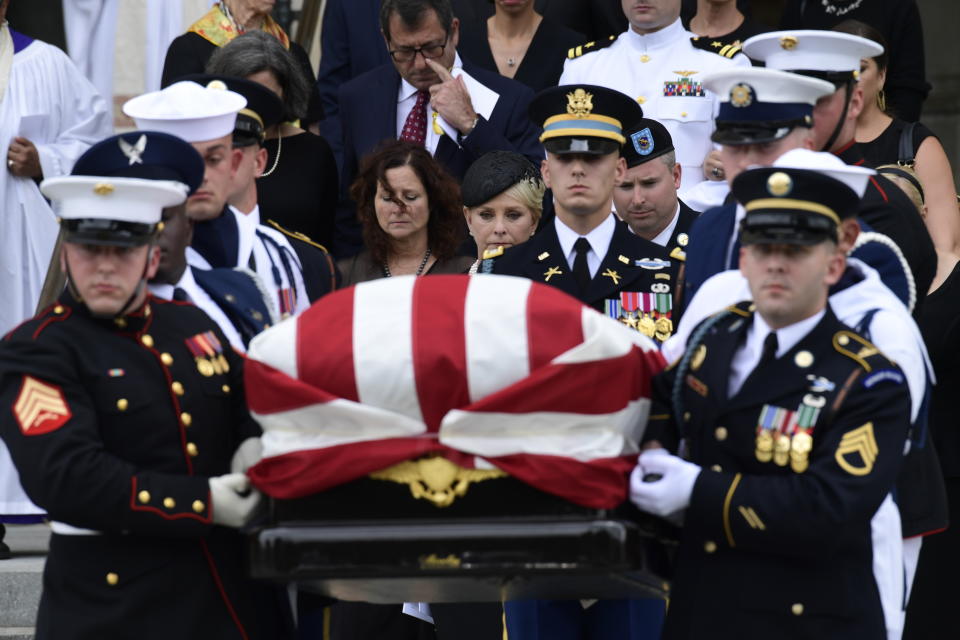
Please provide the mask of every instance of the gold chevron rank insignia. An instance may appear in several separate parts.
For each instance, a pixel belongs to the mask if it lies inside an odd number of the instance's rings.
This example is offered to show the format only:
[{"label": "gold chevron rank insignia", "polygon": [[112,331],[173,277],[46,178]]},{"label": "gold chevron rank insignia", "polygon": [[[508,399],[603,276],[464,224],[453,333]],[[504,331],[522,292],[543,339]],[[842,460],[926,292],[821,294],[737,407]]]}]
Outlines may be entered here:
[{"label": "gold chevron rank insignia", "polygon": [[864,476],[871,472],[879,450],[875,439],[872,421],[844,434],[835,453],[835,459],[840,467],[852,475],[857,476]]},{"label": "gold chevron rank insignia", "polygon": [[30,376],[24,376],[22,387],[13,408],[14,414],[24,435],[31,436],[46,434],[58,429],[73,417],[60,388],[43,382]]}]

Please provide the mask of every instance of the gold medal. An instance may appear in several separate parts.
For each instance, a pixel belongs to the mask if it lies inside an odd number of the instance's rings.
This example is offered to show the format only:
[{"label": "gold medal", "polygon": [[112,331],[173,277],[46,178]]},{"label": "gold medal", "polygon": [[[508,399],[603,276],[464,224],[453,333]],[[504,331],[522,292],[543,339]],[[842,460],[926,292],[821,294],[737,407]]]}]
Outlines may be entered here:
[{"label": "gold medal", "polygon": [[770,431],[766,429],[760,429],[756,437],[756,449],[755,454],[758,461],[765,463],[770,462],[772,458],[773,442],[772,436]]},{"label": "gold medal", "polygon": [[670,318],[662,316],[656,320],[655,327],[655,333],[656,339],[662,342],[669,338],[673,331],[673,324]]},{"label": "gold medal", "polygon": [[228,361],[222,353],[218,355],[217,360],[223,373],[227,373],[231,370]]},{"label": "gold medal", "polygon": [[794,435],[791,442],[791,453],[807,455],[812,449],[812,437],[807,431],[800,431]]},{"label": "gold medal", "polygon": [[201,357],[197,357],[196,360],[198,370],[201,375],[205,377],[209,377],[213,376],[215,372],[213,364],[205,358]]},{"label": "gold medal", "polygon": [[653,338],[656,332],[656,325],[654,320],[647,314],[642,314],[638,322],[638,330],[646,336],[652,338]]},{"label": "gold medal", "polygon": [[804,473],[809,466],[809,462],[806,455],[795,455],[791,453],[790,465],[793,471],[797,473]]},{"label": "gold medal", "polygon": [[789,460],[790,444],[790,438],[784,434],[779,434],[779,432],[774,441],[774,450],[773,459],[775,464],[779,466],[786,466]]}]

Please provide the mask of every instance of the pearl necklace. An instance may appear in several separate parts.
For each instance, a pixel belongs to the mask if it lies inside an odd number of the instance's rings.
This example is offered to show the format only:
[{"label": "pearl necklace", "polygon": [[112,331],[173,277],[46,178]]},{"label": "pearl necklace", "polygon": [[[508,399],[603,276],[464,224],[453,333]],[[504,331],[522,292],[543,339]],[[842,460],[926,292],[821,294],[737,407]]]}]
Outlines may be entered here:
[{"label": "pearl necklace", "polygon": [[277,167],[279,161],[282,145],[282,135],[278,135],[278,147],[274,162],[270,169],[261,174],[259,177],[260,178],[266,177],[272,174]]},{"label": "pearl necklace", "polygon": [[822,5],[826,13],[840,17],[856,9],[861,5],[863,0],[855,0],[849,5],[847,7],[839,8],[830,3],[829,0],[822,0]]},{"label": "pearl necklace", "polygon": [[[414,276],[419,276],[422,274],[425,267],[431,255],[431,250],[432,249],[428,248],[425,253],[423,259],[418,268]],[[392,277],[392,274],[390,270],[387,262],[383,262],[383,271],[384,277]]]}]

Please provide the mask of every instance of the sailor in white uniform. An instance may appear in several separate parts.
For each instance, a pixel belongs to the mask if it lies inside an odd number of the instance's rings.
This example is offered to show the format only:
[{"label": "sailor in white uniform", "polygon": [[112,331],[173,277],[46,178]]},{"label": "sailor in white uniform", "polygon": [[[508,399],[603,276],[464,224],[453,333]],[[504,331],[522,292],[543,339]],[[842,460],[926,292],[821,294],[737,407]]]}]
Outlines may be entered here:
[{"label": "sailor in white uniform", "polygon": [[[709,73],[736,66],[749,67],[750,61],[736,49],[730,49],[723,55],[696,48],[690,40],[695,35],[684,29],[679,18],[681,0],[667,0],[662,8],[631,9],[626,12],[631,27],[619,36],[574,48],[569,52],[559,84],[566,85],[587,83],[615,89],[636,99],[642,106],[646,117],[653,118],[666,126],[673,140],[682,169],[681,191],[704,180],[703,167],[705,157],[714,149],[710,139],[718,106],[717,97],[703,86],[702,78]],[[710,179],[723,179],[721,174]]]}]

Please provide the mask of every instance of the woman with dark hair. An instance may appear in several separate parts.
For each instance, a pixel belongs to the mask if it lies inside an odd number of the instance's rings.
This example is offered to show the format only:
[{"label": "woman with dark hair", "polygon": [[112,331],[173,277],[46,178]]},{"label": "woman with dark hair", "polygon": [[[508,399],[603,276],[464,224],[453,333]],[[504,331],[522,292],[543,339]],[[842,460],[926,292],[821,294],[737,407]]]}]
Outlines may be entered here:
[{"label": "woman with dark hair", "polygon": [[206,73],[239,77],[258,82],[275,92],[282,100],[284,107],[282,122],[267,129],[264,146],[268,154],[265,171],[257,178],[257,195],[263,218],[275,221],[285,228],[302,233],[326,247],[332,244],[335,215],[339,194],[339,179],[336,163],[330,146],[325,139],[292,124],[306,109],[312,90],[311,85],[299,70],[296,61],[276,38],[262,31],[251,31],[226,44],[212,55],[206,67]]},{"label": "woman with dark hair", "polygon": [[[951,166],[942,145],[933,133],[920,123],[916,123],[909,138],[909,159],[915,160],[913,168],[923,194],[926,211],[924,220],[938,255],[937,273],[930,290],[935,290],[947,278],[960,257],[960,218],[957,207],[956,193]],[[876,57],[862,60],[859,84],[863,91],[864,108],[857,120],[856,140],[862,150],[868,166],[895,165],[901,159],[899,151],[901,140],[909,123],[888,112],[884,92],[888,66],[887,42],[879,31],[859,21],[847,20],[836,26],[834,30],[859,36],[872,40],[884,47],[884,53]]]},{"label": "woman with dark hair", "polygon": [[465,273],[473,261],[470,257],[456,255],[462,233],[460,189],[458,185],[421,145],[393,139],[362,159],[359,174],[349,190],[363,229],[365,249],[358,255],[337,262],[345,286],[393,275],[416,275]]}]

